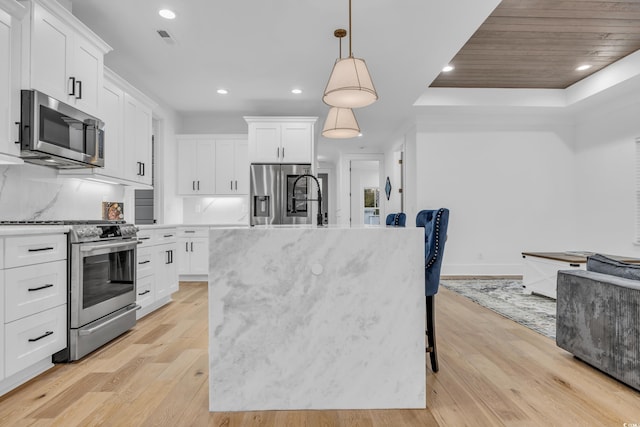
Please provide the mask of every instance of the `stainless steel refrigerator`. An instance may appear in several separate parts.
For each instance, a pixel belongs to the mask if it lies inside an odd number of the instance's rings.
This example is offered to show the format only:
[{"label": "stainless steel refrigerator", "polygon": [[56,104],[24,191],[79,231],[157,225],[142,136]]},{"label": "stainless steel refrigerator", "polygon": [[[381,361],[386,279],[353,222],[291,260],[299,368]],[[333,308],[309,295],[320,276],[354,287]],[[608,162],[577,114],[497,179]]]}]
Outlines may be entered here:
[{"label": "stainless steel refrigerator", "polygon": [[[281,224],[312,224],[312,202],[307,202],[306,199],[311,199],[313,181],[303,178],[298,181],[294,195],[293,185],[298,176],[311,173],[311,164],[252,164],[250,168],[250,225]],[[294,196],[296,205],[294,210],[293,201]]]}]

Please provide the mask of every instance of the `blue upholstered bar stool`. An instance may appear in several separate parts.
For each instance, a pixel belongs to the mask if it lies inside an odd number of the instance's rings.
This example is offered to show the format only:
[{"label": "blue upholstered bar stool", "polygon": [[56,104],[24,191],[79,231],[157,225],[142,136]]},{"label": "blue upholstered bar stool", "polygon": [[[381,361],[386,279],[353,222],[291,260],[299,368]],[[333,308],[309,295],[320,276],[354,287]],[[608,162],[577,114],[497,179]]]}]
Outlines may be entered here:
[{"label": "blue upholstered bar stool", "polygon": [[386,225],[389,226],[394,226],[405,227],[406,221],[406,214],[402,212],[398,213],[392,213],[387,215],[386,220]]},{"label": "blue upholstered bar stool", "polygon": [[434,298],[438,290],[440,279],[440,274],[447,233],[449,214],[449,210],[445,208],[436,210],[423,210],[418,213],[416,219],[416,227],[425,227],[425,285],[426,307],[426,329],[427,343],[426,352],[430,353],[431,364],[433,373],[439,370],[437,356],[435,328],[435,319]]}]

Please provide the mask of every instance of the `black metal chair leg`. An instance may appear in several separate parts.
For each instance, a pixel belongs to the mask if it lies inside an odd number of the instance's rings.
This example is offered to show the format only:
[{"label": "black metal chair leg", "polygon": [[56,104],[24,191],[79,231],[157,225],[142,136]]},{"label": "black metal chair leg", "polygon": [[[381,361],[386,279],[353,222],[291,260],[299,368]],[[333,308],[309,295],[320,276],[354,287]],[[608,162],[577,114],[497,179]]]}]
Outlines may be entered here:
[{"label": "black metal chair leg", "polygon": [[437,352],[435,330],[435,317],[434,300],[435,296],[426,296],[426,312],[427,320],[426,318],[427,328],[426,332],[427,338],[427,350],[430,354],[431,366],[434,373],[439,371],[437,356]]}]

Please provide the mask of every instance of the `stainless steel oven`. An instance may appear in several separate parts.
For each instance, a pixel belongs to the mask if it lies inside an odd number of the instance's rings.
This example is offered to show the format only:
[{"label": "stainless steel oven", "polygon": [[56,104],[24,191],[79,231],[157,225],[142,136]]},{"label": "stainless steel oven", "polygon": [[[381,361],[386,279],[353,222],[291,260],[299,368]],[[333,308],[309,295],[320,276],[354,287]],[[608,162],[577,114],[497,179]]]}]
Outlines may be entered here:
[{"label": "stainless steel oven", "polygon": [[68,301],[69,327],[68,348],[54,356],[54,361],[70,361],[77,360],[125,332],[136,324],[136,310],[140,308],[136,303],[136,249],[137,245],[136,228],[133,224],[117,223],[98,223],[92,224],[73,225],[69,234],[69,297]]}]

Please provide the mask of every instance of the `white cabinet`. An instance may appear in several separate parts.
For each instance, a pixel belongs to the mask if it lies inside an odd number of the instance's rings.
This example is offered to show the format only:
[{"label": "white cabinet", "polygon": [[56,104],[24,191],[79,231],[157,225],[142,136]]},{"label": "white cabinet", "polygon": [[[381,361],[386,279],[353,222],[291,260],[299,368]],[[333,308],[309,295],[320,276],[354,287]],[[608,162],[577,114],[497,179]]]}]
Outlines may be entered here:
[{"label": "white cabinet", "polygon": [[314,124],[317,119],[316,117],[244,117],[248,124],[248,155],[250,163],[313,163],[314,151]]},{"label": "white cabinet", "polygon": [[13,388],[51,366],[51,356],[67,346],[67,264],[66,235],[61,233],[51,234],[20,236],[7,236],[0,240],[0,394]]},{"label": "white cabinet", "polygon": [[215,155],[215,141],[211,139],[195,139],[188,137],[178,137],[177,143],[178,151],[178,193],[184,195],[212,195],[215,191],[215,177],[214,173]]},{"label": "white cabinet", "polygon": [[249,190],[248,142],[245,140],[226,140],[222,139],[215,141],[215,177],[216,189],[215,193],[221,195],[235,195],[248,194]]},{"label": "white cabinet", "polygon": [[15,143],[18,135],[17,128],[14,123],[19,120],[19,56],[19,22],[16,22],[16,18],[3,9],[4,4],[0,2],[0,163],[14,163],[19,164],[23,161],[18,157],[20,153],[19,145]]},{"label": "white cabinet", "polygon": [[208,275],[209,263],[209,231],[208,227],[190,227],[188,228],[180,228],[178,232],[178,271],[179,275]]},{"label": "white cabinet", "polygon": [[201,135],[177,135],[178,157],[178,194],[185,195],[248,195],[249,187],[248,183],[249,175],[247,136],[239,134],[205,134]]},{"label": "white cabinet", "polygon": [[150,228],[141,230],[138,234],[139,243],[137,253],[137,275],[136,279],[137,289],[136,303],[142,307],[137,313],[137,318],[140,318],[171,301],[170,295],[179,289],[178,275],[176,266],[177,238],[176,228]]},{"label": "white cabinet", "polygon": [[56,2],[45,0],[31,1],[30,61],[30,86],[89,114],[98,115],[99,109],[99,100],[103,83],[103,56],[112,49],[71,14]]},{"label": "white cabinet", "polygon": [[151,108],[129,94],[125,92],[124,105],[124,157],[123,161],[124,165],[124,177],[127,179],[149,185],[152,184],[152,114]]},{"label": "white cabinet", "polygon": [[104,129],[105,147],[105,166],[101,168],[85,168],[81,169],[59,170],[58,174],[75,176],[83,178],[91,178],[112,183],[118,183],[139,188],[150,189],[152,184],[152,110],[155,104],[149,99],[106,67],[103,87],[101,91],[101,99],[99,116],[105,123]]}]

